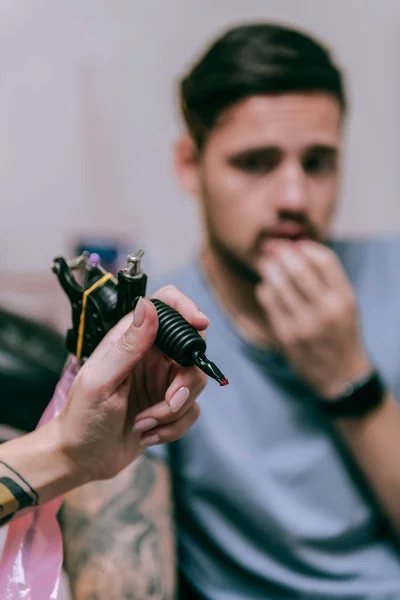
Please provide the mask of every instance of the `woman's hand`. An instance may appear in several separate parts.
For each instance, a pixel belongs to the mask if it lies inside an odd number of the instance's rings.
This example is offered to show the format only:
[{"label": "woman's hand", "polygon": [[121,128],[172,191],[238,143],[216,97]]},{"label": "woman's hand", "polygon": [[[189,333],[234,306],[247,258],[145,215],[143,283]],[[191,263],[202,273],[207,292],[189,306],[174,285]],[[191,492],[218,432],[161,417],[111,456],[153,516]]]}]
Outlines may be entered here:
[{"label": "woman's hand", "polygon": [[[207,378],[197,367],[181,367],[163,354],[154,345],[158,327],[158,319],[155,307],[149,300],[141,299],[134,312],[120,321],[102,341],[77,374],[70,391],[67,404],[56,420],[60,452],[79,469],[83,481],[110,478],[114,476],[140,455],[147,446],[176,440],[184,435],[201,413],[196,399],[205,386]],[[209,324],[207,317],[199,311],[193,302],[171,285],[160,290],[155,296],[174,308],[199,331],[205,330]]]}]

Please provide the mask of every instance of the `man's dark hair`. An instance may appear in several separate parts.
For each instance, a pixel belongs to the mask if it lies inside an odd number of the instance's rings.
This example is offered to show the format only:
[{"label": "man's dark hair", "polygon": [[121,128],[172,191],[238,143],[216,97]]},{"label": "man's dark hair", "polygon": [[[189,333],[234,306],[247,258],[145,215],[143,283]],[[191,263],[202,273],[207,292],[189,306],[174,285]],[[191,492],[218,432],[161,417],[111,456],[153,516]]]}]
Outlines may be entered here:
[{"label": "man's dark hair", "polygon": [[334,95],[344,112],[346,103],[342,73],[335,65],[327,48],[308,35],[282,25],[267,23],[242,25],[229,30],[212,44],[181,82],[180,87],[181,109],[188,129],[198,148],[202,148],[210,131],[224,110],[241,100],[254,95],[274,95],[295,92],[324,92]]}]

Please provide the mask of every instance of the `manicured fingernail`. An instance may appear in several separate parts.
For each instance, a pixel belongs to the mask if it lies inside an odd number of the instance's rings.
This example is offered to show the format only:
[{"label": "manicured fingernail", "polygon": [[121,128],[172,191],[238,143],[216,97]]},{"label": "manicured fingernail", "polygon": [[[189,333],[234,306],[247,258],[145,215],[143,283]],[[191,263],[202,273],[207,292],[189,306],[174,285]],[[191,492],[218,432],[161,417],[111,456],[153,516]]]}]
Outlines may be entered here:
[{"label": "manicured fingernail", "polygon": [[155,434],[151,435],[143,436],[139,444],[143,447],[145,447],[157,444],[160,442],[160,437],[158,434]]},{"label": "manicured fingernail", "polygon": [[189,389],[185,387],[182,387],[175,393],[169,403],[170,408],[172,412],[176,412],[182,408],[182,407],[189,397],[190,393]]},{"label": "manicured fingernail", "polygon": [[134,310],[133,315],[133,323],[136,328],[140,328],[143,323],[145,318],[146,311],[146,307],[144,302],[141,297],[139,300]]},{"label": "manicured fingernail", "polygon": [[144,418],[136,423],[133,428],[135,431],[139,432],[143,432],[148,431],[152,429],[158,425],[158,422],[153,418]]}]

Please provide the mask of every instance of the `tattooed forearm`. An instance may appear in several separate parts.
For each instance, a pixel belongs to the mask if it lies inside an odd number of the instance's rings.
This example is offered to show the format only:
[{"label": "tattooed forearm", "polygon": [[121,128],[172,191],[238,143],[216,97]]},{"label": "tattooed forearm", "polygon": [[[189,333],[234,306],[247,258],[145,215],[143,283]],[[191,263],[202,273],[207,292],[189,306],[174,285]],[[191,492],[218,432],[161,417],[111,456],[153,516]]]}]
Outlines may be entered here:
[{"label": "tattooed forearm", "polygon": [[0,460],[0,527],[8,523],[14,516],[18,512],[28,507],[35,506],[38,504],[38,494],[21,475],[6,463]]},{"label": "tattooed forearm", "polygon": [[175,575],[175,554],[168,470],[165,466],[146,457],[142,458],[111,481],[88,484],[68,496],[60,517],[63,531],[65,551],[65,566],[69,576],[74,600],[170,600],[174,597]]}]

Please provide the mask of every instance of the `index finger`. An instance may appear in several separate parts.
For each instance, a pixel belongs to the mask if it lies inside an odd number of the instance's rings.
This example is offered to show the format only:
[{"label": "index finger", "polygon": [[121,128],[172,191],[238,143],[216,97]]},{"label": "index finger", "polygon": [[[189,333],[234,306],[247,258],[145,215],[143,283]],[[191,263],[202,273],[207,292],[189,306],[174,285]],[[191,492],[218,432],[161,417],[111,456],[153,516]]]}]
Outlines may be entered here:
[{"label": "index finger", "polygon": [[168,285],[163,287],[153,294],[150,298],[155,298],[160,300],[174,309],[194,327],[199,331],[203,331],[209,326],[210,322],[206,315],[200,311],[194,301],[184,294],[176,287],[172,285]]},{"label": "index finger", "polygon": [[298,247],[303,254],[315,267],[320,278],[330,289],[335,290],[349,284],[348,283],[343,267],[342,267],[338,258],[334,251],[327,247],[312,241],[307,240],[307,241],[298,242]]}]

